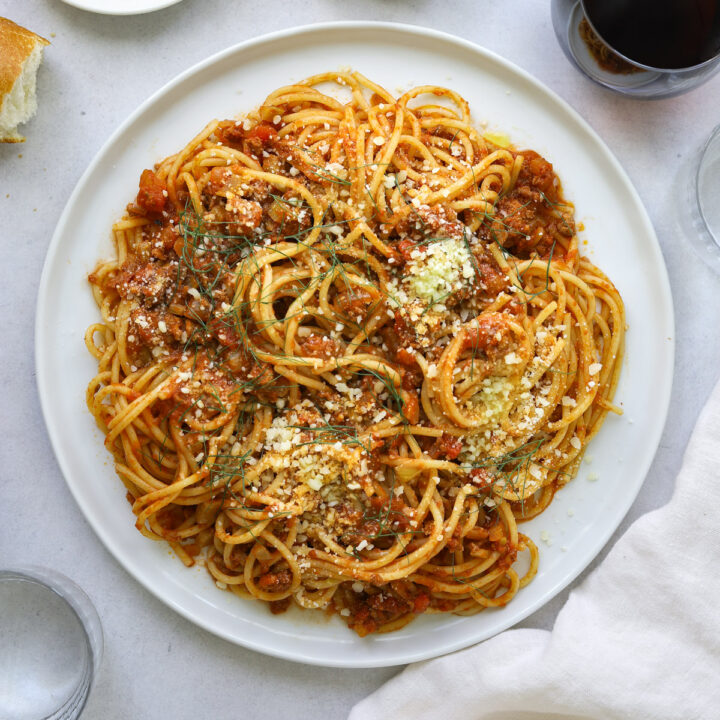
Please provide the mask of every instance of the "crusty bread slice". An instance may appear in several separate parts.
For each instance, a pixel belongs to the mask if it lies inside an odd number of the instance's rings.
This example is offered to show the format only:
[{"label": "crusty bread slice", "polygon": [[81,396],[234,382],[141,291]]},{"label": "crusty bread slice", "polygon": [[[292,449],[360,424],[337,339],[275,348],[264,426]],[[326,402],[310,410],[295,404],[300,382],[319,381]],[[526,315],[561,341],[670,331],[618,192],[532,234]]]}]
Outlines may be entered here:
[{"label": "crusty bread slice", "polygon": [[42,59],[43,46],[50,44],[47,40],[7,19],[0,17],[0,142],[24,142],[25,138],[17,133],[17,126],[31,118],[37,110],[36,87],[36,74]]}]

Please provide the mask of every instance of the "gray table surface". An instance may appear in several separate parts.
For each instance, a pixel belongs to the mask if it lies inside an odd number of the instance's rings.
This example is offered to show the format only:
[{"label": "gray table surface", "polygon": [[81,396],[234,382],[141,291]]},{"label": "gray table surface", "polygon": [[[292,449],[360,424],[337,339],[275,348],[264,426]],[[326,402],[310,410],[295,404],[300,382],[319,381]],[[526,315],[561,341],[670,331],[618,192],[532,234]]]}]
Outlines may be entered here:
[{"label": "gray table surface", "polygon": [[[0,415],[0,564],[35,563],[53,567],[78,581],[96,604],[106,635],[105,657],[83,718],[273,718],[289,713],[295,719],[345,717],[351,705],[394,675],[400,669],[342,670],[304,666],[270,658],[220,640],[174,613],[131,578],[98,541],[69,494],[53,455],[41,415],[34,378],[33,333],[37,287],[46,250],[57,220],[78,178],[110,133],[141,102],[180,71],[215,52],[250,37],[302,24],[344,19],[393,21],[428,26],[477,42],[524,68],[559,94],[585,117],[619,158],[638,189],[655,226],[669,271],[676,311],[676,370],[669,419],[654,463],[640,495],[609,545],[639,516],[667,502],[693,423],[718,374],[720,282],[691,249],[684,213],[686,190],[682,173],[720,117],[720,75],[693,92],[674,99],[646,102],[619,97],[592,84],[571,67],[554,41],[548,0],[461,1],[399,0],[268,0],[258,1],[189,0],[150,15],[114,18],[77,10],[57,0],[0,0],[0,16],[7,16],[52,40],[39,75],[39,114],[25,129],[27,144],[0,147],[0,237],[5,259],[2,264],[0,382],[4,393]],[[521,625],[549,629],[567,596],[568,589]]]}]

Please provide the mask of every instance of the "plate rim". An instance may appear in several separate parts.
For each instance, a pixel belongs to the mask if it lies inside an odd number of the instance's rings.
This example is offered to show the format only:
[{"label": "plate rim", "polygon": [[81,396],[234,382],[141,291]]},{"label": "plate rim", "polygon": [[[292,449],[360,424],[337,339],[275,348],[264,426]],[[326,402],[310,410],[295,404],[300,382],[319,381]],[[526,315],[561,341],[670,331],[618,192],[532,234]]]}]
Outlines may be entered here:
[{"label": "plate rim", "polygon": [[[86,520],[105,548],[129,575],[163,603],[197,626],[225,640],[261,653],[287,660],[325,667],[366,668],[394,666],[440,656],[468,647],[513,627],[546,604],[587,569],[622,523],[645,481],[656,454],[667,420],[673,384],[675,361],[675,325],[673,299],[667,268],[653,224],[641,199],[629,176],[605,141],[579,113],[554,91],[521,67],[481,45],[446,32],[411,24],[363,20],[314,23],[276,31],[243,41],[212,54],[181,72],[150,95],[118,125],[102,145],[78,180],[64,207],[47,248],[37,293],[34,334],[36,382],[43,418],[53,451],[67,486]],[[105,532],[101,523],[82,499],[70,473],[60,436],[49,409],[47,369],[44,365],[47,355],[43,332],[48,306],[48,289],[53,269],[70,214],[89,178],[124,131],[166,94],[194,75],[236,53],[240,55],[257,47],[297,36],[360,29],[367,31],[380,30],[448,43],[482,58],[491,60],[522,79],[571,116],[576,124],[589,136],[623,182],[639,220],[647,233],[658,270],[657,280],[662,290],[660,314],[669,330],[664,385],[656,397],[656,421],[637,476],[631,479],[635,487],[616,504],[617,520],[595,535],[578,560],[532,602],[514,614],[509,622],[495,632],[482,637],[474,636],[448,643],[439,651],[429,649],[405,653],[401,656],[375,657],[359,660],[325,651],[323,657],[275,646],[269,647],[253,639],[240,638],[187,609],[173,598],[163,595],[133,567],[122,560],[114,542]]]},{"label": "plate rim", "polygon": [[158,11],[172,6],[178,4],[184,0],[155,0],[155,4],[149,7],[134,9],[123,9],[119,8],[113,9],[108,9],[100,7],[89,7],[87,0],[61,0],[66,4],[76,9],[97,14],[109,16],[129,16],[145,14]]}]

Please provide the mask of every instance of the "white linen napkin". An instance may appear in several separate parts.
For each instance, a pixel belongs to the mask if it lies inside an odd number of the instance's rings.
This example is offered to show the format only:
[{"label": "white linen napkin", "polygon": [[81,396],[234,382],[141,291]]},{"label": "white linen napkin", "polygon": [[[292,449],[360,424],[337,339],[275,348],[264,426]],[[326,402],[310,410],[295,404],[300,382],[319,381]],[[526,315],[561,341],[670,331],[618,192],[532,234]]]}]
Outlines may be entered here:
[{"label": "white linen napkin", "polygon": [[431,661],[409,666],[406,670],[353,708],[349,720],[438,720],[551,720],[558,718],[657,720],[720,719],[720,387],[718,383],[696,426],[686,452],[673,497],[667,505],[636,520],[603,561],[570,595],[551,631],[527,629],[509,630],[477,646]]}]

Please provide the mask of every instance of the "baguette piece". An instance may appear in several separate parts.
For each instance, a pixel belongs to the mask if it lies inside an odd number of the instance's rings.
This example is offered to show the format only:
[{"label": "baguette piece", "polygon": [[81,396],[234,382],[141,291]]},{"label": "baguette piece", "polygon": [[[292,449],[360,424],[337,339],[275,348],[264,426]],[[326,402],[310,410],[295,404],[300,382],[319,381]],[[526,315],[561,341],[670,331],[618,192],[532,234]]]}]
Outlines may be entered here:
[{"label": "baguette piece", "polygon": [[42,53],[44,46],[49,45],[49,41],[5,18],[0,17],[0,142],[24,142],[26,138],[17,133],[17,126],[31,118],[37,110],[36,87],[36,74],[42,60]]}]

